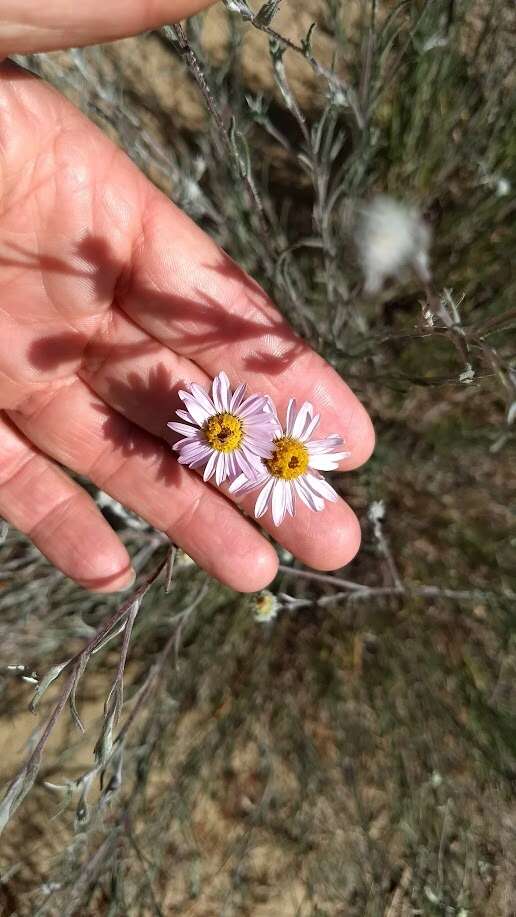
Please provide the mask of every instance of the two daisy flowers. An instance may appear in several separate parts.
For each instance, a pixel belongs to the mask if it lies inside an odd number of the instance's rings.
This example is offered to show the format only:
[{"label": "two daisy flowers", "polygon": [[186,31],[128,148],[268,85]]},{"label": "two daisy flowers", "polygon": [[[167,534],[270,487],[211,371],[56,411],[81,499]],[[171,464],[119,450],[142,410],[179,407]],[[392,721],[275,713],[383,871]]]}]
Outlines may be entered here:
[{"label": "two daisy flowers", "polygon": [[258,394],[247,396],[245,384],[241,384],[233,392],[225,372],[221,372],[213,379],[210,396],[200,385],[192,383],[187,391],[178,391],[185,409],[175,412],[182,422],[169,422],[167,426],[182,437],[172,447],[179,453],[178,462],[202,472],[204,481],[214,480],[218,486],[228,480],[230,493],[238,495],[259,491],[253,512],[258,519],[271,508],[273,523],[278,527],[287,515],[294,516],[297,497],[312,511],[322,511],[325,501],[335,502],[339,496],[319,472],[334,470],[349,453],[337,450],[342,444],[342,438],[335,433],[321,440],[312,438],[320,419],[308,401],[297,410],[295,399],[289,401],[283,428],[270,397]]}]

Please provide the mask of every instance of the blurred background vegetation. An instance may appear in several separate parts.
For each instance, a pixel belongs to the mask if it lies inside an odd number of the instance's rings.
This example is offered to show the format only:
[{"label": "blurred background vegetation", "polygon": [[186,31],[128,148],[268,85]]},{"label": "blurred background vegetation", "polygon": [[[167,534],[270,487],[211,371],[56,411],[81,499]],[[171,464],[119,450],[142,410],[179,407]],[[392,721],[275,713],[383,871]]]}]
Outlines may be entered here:
[{"label": "blurred background vegetation", "polygon": [[[294,558],[280,551],[282,570],[271,588],[282,607],[269,623],[255,620],[256,603],[216,584],[178,551],[168,594],[161,576],[136,607],[130,600],[119,618],[134,617],[119,725],[113,722],[113,699],[102,709],[117,672],[123,637],[116,634],[90,658],[75,701],[86,730],[83,736],[66,708],[52,731],[34,784],[1,835],[0,913],[8,915],[252,915],[256,917],[408,917],[415,914],[504,917],[516,914],[516,781],[515,467],[513,423],[516,418],[515,292],[516,126],[513,5],[482,0],[284,0],[261,5],[232,0],[183,25],[108,46],[32,57],[21,61],[57,86],[118,142],[147,174],[265,286],[290,320],[353,386],[372,414],[379,442],[365,468],[332,481],[362,518],[364,547],[352,565],[332,577],[300,576]],[[3,526],[0,553],[0,771],[6,787],[25,761],[62,688],[58,678],[40,700],[36,719],[26,708],[46,672],[80,651],[120,604],[120,598],[88,595],[56,572],[21,536]],[[424,285],[410,274],[389,281],[378,296],[366,296],[355,240],[359,209],[378,191],[418,206],[432,232],[432,282]],[[134,556],[141,583],[167,560],[168,547],[161,535],[90,487]]]}]

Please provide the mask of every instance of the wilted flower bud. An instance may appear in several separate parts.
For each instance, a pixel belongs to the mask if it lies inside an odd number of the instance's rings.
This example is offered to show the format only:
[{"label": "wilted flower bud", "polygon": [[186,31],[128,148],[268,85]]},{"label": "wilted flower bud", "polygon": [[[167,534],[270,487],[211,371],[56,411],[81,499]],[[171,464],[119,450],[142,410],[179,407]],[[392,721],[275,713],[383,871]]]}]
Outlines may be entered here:
[{"label": "wilted flower bud", "polygon": [[268,590],[263,590],[255,596],[253,604],[254,606],[254,615],[255,621],[262,623],[266,623],[276,618],[281,606],[280,603],[274,594]]}]

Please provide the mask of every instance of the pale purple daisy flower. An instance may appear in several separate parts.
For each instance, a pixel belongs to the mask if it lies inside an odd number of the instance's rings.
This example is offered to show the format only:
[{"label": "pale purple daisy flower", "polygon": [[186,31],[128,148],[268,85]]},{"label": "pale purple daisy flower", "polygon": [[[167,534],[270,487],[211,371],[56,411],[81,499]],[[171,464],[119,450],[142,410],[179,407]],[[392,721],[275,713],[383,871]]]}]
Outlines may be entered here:
[{"label": "pale purple daisy flower", "polygon": [[193,383],[189,385],[189,391],[178,391],[186,409],[175,412],[185,423],[171,422],[166,425],[183,437],[173,447],[179,454],[178,461],[192,468],[204,468],[203,477],[206,482],[214,476],[217,486],[228,478],[233,479],[243,473],[247,480],[256,478],[261,471],[261,461],[272,456],[272,440],[278,428],[278,421],[270,407],[270,399],[262,395],[246,396],[246,384],[240,384],[233,393],[228,378],[224,372],[220,372],[212,382],[211,397],[200,385]]},{"label": "pale purple daisy flower", "polygon": [[333,434],[319,440],[311,439],[320,419],[309,402],[305,402],[297,412],[295,400],[291,399],[288,404],[285,430],[280,429],[273,440],[273,452],[270,458],[263,459],[261,473],[256,481],[249,480],[244,474],[239,475],[229,488],[232,494],[243,494],[260,488],[254,511],[256,518],[262,517],[270,506],[274,524],[279,527],[287,514],[294,517],[296,496],[311,510],[320,511],[324,508],[325,500],[335,502],[338,498],[337,493],[321,475],[321,471],[336,470],[339,461],[349,456],[349,452],[335,451],[343,442],[339,435]]}]

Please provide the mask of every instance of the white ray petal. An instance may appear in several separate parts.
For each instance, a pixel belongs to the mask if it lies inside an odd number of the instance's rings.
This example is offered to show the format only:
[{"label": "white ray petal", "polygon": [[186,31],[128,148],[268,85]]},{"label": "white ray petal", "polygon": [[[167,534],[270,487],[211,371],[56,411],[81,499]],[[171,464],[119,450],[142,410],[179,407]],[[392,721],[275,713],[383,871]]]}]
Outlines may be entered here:
[{"label": "white ray petal", "polygon": [[285,497],[286,511],[292,518],[295,514],[294,490],[291,482],[286,482],[285,493]]},{"label": "white ray petal", "polygon": [[288,436],[292,435],[292,428],[296,418],[296,401],[293,397],[292,399],[290,399],[287,407],[286,416],[285,434]]},{"label": "white ray petal", "polygon": [[248,450],[252,452],[256,455],[262,458],[267,459],[271,458],[273,453],[273,449],[270,444],[266,443],[257,442],[246,437],[245,443]]},{"label": "white ray petal", "polygon": [[215,473],[215,479],[217,486],[220,486],[226,475],[226,457],[224,452],[220,452],[217,459]]},{"label": "white ray petal", "polygon": [[221,387],[220,378],[217,374],[213,380],[212,385],[212,399],[215,406],[217,412],[222,412],[223,410],[222,403],[220,395]]},{"label": "white ray petal", "polygon": [[235,458],[241,470],[247,477],[249,479],[255,480],[257,476],[255,468],[251,460],[249,461],[248,453],[242,448],[241,448],[235,452]]},{"label": "white ray petal", "polygon": [[205,441],[200,437],[190,437],[186,440],[180,441],[184,444],[182,448],[182,452],[188,452],[195,448],[202,448],[206,447],[211,449]]},{"label": "white ray petal", "polygon": [[184,423],[170,422],[166,425],[175,432],[179,433],[187,437],[192,436],[198,432],[196,428],[190,425],[190,426]]},{"label": "white ray petal", "polygon": [[220,399],[222,406],[222,411],[229,411],[230,405],[230,398],[231,392],[229,380],[225,372],[221,371],[218,375],[219,375],[220,385]]},{"label": "white ray petal", "polygon": [[231,399],[230,406],[230,410],[233,414],[241,404],[246,392],[247,387],[245,383],[241,383],[236,389]]},{"label": "white ray petal", "polygon": [[329,436],[318,440],[308,440],[305,444],[310,454],[330,451],[338,446],[342,445],[343,441],[341,437],[335,433]]},{"label": "white ray petal", "polygon": [[207,459],[210,453],[201,455],[196,459],[190,462],[188,466],[191,469],[196,469],[200,468],[205,465]]},{"label": "white ray petal", "polygon": [[320,420],[320,414],[316,414],[311,420],[305,430],[302,436],[300,437],[302,441],[306,443],[316,428]]},{"label": "white ray petal", "polygon": [[189,413],[197,425],[202,426],[208,418],[210,414],[203,406],[199,404],[191,394],[184,392],[180,392],[179,394],[186,406]]},{"label": "white ray petal", "polygon": [[302,405],[292,426],[291,436],[297,439],[301,439],[304,432],[305,428],[311,419],[313,414],[313,405],[309,402],[304,402]]},{"label": "white ray petal", "polygon": [[327,471],[336,470],[338,467],[338,463],[342,457],[346,457],[346,453],[338,453],[334,454],[326,454],[310,455],[309,462],[309,468],[316,469],[322,471]]},{"label": "white ray petal", "polygon": [[304,476],[304,484],[317,494],[328,501],[335,502],[340,498],[334,488],[323,478],[309,473]]},{"label": "white ray petal", "polygon": [[259,413],[263,408],[265,404],[265,400],[263,396],[259,395],[252,395],[247,398],[241,403],[236,412],[236,415],[240,418],[248,417],[251,415]]},{"label": "white ray petal", "polygon": [[205,482],[209,481],[214,474],[218,453],[214,450],[211,454],[204,471],[203,478]]},{"label": "white ray petal", "polygon": [[177,459],[180,464],[185,464],[191,467],[197,463],[204,463],[209,458],[210,450],[206,450],[201,446],[194,450],[185,453],[182,449]]},{"label": "white ray petal", "polygon": [[254,512],[256,518],[260,518],[266,512],[270,494],[276,479],[271,476],[262,489],[256,501]]},{"label": "white ray petal", "polygon": [[199,440],[180,440],[178,443],[174,444],[173,448],[176,452],[180,450],[182,456],[188,459],[193,455],[202,453],[207,455],[211,453],[211,448],[206,444]]},{"label": "white ray petal", "polygon": [[179,409],[176,412],[177,416],[181,418],[183,420],[189,423],[194,423],[193,419],[190,414],[186,411]]},{"label": "white ray petal", "polygon": [[230,452],[231,453],[227,453],[227,457],[226,464],[228,476],[232,478],[232,479],[238,474],[239,470],[237,465],[236,465],[234,453]]},{"label": "white ray petal", "polygon": [[275,429],[275,424],[273,416],[260,410],[259,412],[245,417],[245,425],[246,429],[259,429],[268,430]]},{"label": "white ray petal", "polygon": [[238,494],[246,491],[251,489],[251,483],[248,479],[247,476],[242,473],[240,473],[232,482],[229,487],[229,492],[233,494]]},{"label": "white ray petal", "polygon": [[197,402],[201,404],[210,415],[215,413],[215,408],[212,401],[204,389],[199,385],[195,383],[190,383],[190,389],[191,393]]},{"label": "white ray petal", "polygon": [[260,466],[262,464],[259,458],[255,452],[251,449],[249,447],[246,440],[244,440],[241,446],[240,450],[244,455],[247,460],[253,467]]},{"label": "white ray petal", "polygon": [[303,502],[313,511],[321,511],[324,507],[324,500],[305,486],[302,476],[294,481],[296,492]]},{"label": "white ray petal", "polygon": [[284,520],[286,509],[285,487],[287,486],[286,482],[281,479],[277,479],[274,484],[272,491],[272,515],[274,524],[278,527]]}]

